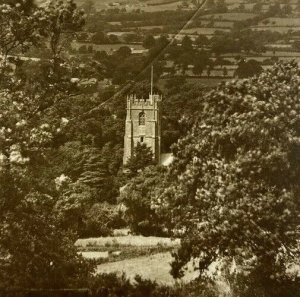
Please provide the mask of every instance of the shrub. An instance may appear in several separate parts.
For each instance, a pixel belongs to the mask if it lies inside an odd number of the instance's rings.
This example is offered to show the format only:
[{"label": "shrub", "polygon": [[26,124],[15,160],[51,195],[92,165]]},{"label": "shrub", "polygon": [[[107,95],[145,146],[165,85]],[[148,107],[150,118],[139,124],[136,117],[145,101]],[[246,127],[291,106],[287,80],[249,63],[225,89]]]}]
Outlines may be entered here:
[{"label": "shrub", "polygon": [[112,235],[113,229],[117,228],[121,228],[125,226],[125,222],[122,217],[122,213],[117,205],[113,205],[106,203],[96,203],[86,212],[82,230],[81,230],[80,234],[82,238],[90,237],[107,236]]}]

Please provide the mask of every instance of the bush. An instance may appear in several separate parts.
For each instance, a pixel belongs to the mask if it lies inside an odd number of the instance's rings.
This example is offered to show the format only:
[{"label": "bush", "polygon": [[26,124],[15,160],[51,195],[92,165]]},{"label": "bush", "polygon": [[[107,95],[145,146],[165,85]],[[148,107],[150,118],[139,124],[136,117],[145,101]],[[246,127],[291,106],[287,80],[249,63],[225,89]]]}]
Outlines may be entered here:
[{"label": "bush", "polygon": [[124,227],[126,224],[122,217],[123,216],[121,211],[117,205],[113,205],[106,203],[97,203],[92,206],[85,214],[85,219],[83,223],[83,227],[79,235],[84,238],[91,237],[107,236],[112,235],[113,229],[120,228]]},{"label": "bush", "polygon": [[140,276],[136,276],[133,283],[129,281],[124,274],[120,277],[113,273],[109,274],[96,275],[90,282],[91,297],[156,297],[218,297],[217,291],[213,284],[207,282],[195,281],[188,284],[183,284],[171,286],[161,285],[158,284],[154,281],[142,279]]}]

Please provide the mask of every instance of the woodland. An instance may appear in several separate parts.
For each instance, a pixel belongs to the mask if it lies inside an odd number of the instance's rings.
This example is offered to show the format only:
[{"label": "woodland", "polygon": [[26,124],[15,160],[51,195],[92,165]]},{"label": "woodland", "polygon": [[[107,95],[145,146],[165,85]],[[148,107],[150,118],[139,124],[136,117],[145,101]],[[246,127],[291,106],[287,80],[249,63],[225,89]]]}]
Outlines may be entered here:
[{"label": "woodland", "polygon": [[[222,261],[222,272],[231,286],[231,296],[294,297],[300,294],[299,271],[288,268],[299,265],[300,207],[300,68],[295,61],[275,63],[270,69],[255,71],[250,77],[234,79],[211,88],[201,85],[190,85],[183,75],[168,80],[163,90],[156,85],[155,91],[164,96],[162,125],[163,151],[173,153],[174,161],[168,168],[154,164],[150,148],[138,144],[126,167],[122,166],[126,95],[133,93],[143,96],[149,92],[148,70],[140,73],[137,81],[106,88],[95,95],[83,91],[79,82],[93,67],[65,56],[66,42],[86,25],[85,13],[72,1],[55,1],[40,7],[30,0],[19,1],[1,0],[0,6],[0,280],[1,292],[10,289],[70,289],[87,288],[92,296],[154,296],[194,296],[213,297],[222,296],[213,281],[207,277],[208,266],[217,261]],[[95,274],[96,262],[81,257],[74,244],[77,239],[112,235],[113,230],[126,227],[134,234],[180,238],[180,247],[172,252],[171,274],[177,280],[184,276],[184,265],[193,260],[200,277],[188,284],[178,283],[171,287],[137,277],[133,283],[125,276]],[[108,58],[102,53],[96,59],[109,59],[116,64],[130,56],[124,46]],[[168,42],[162,37],[143,62],[144,67]],[[47,47],[47,59],[24,59],[33,48],[42,51]],[[184,51],[193,51],[187,38],[180,48]],[[234,273],[228,273],[234,261],[237,268]]]}]

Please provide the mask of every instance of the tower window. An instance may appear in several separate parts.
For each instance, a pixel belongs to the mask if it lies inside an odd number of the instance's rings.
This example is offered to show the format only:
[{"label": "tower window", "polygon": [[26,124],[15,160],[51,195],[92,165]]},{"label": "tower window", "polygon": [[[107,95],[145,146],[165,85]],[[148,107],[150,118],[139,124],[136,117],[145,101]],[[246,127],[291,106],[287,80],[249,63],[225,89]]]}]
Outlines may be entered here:
[{"label": "tower window", "polygon": [[141,143],[145,142],[144,141],[144,137],[141,137],[140,140]]},{"label": "tower window", "polygon": [[146,113],[143,112],[139,113],[139,125],[145,125],[145,114]]}]

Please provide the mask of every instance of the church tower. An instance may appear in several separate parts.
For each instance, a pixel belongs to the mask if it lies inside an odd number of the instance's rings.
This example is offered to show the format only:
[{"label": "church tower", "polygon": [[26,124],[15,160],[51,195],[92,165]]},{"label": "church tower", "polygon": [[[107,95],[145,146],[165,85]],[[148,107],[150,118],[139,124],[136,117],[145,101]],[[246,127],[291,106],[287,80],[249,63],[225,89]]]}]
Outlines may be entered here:
[{"label": "church tower", "polygon": [[127,97],[127,113],[125,127],[124,145],[124,149],[123,164],[125,165],[128,160],[131,156],[134,148],[138,142],[146,144],[152,151],[156,162],[159,163],[160,161],[161,143],[161,103],[162,97],[159,95],[153,95],[151,89],[151,93],[147,99],[139,99],[132,95]]}]

